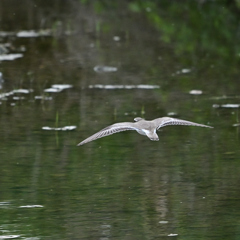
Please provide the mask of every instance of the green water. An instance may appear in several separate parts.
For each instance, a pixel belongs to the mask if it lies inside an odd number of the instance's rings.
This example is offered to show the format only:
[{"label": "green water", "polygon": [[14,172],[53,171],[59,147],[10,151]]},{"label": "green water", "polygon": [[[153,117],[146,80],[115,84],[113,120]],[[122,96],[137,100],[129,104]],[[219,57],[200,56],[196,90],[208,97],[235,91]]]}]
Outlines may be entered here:
[{"label": "green water", "polygon": [[[210,3],[193,5],[186,0],[184,9],[179,8],[178,1],[160,1],[163,5],[148,1],[112,3],[97,1],[32,1],[16,1],[2,0],[0,4],[0,41],[10,53],[22,53],[23,57],[10,61],[4,60],[0,62],[0,71],[4,80],[1,84],[0,97],[0,239],[109,239],[230,239],[240,239],[240,193],[239,189],[240,173],[239,126],[239,110],[239,38],[234,27],[239,23],[239,17],[232,12],[232,7]],[[103,128],[116,122],[132,121],[138,116],[151,120],[172,113],[179,118],[213,126],[213,129],[193,127],[175,126],[163,128],[158,133],[160,141],[154,142],[134,131],[123,132],[77,147],[78,143]],[[105,89],[88,87],[97,84],[102,86],[157,85],[156,89]],[[18,37],[16,32],[33,29],[37,32],[50,29],[50,36]],[[53,93],[43,91],[55,84],[72,84],[71,88]],[[95,66],[115,67],[117,71],[97,72]],[[54,128],[61,128],[66,126],[77,126],[73,131],[55,131]],[[202,95],[189,94],[190,90],[202,90]],[[28,89],[29,93],[12,92],[18,89]],[[218,15],[224,12],[224,20]],[[43,130],[47,126],[53,130]],[[216,20],[211,26],[212,19]]]}]

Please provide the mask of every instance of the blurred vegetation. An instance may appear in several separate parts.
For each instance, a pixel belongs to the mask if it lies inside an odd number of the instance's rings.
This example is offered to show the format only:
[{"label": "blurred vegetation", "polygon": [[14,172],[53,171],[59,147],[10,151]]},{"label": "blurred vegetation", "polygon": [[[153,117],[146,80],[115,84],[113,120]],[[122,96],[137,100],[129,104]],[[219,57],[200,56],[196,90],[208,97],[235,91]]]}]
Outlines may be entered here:
[{"label": "blurred vegetation", "polygon": [[[159,31],[159,38],[166,43],[171,44],[176,55],[184,54],[190,54],[193,59],[197,58],[201,59],[203,56],[205,60],[211,55],[216,57],[216,64],[219,58],[223,58],[228,61],[233,62],[239,62],[240,56],[240,0],[220,0],[216,1],[204,0],[190,0],[180,1],[176,0],[172,1],[165,0],[153,1],[137,0],[135,1],[131,1],[121,2],[121,5],[125,4],[126,9],[140,18],[144,16],[148,19],[154,28]],[[102,13],[111,9],[118,8],[120,3],[105,1],[93,1],[95,12]],[[89,1],[83,0],[84,4]]]},{"label": "blurred vegetation", "polygon": [[177,1],[160,1],[156,2],[152,1],[137,1],[129,4],[129,9],[136,12],[145,11],[147,17],[162,34],[161,39],[168,43],[173,41],[177,53],[188,52],[198,52],[213,53],[221,57],[235,56],[239,57],[240,51],[240,34],[239,29],[240,25],[239,10],[237,3],[237,1],[230,4],[229,1],[185,1],[185,3]]}]

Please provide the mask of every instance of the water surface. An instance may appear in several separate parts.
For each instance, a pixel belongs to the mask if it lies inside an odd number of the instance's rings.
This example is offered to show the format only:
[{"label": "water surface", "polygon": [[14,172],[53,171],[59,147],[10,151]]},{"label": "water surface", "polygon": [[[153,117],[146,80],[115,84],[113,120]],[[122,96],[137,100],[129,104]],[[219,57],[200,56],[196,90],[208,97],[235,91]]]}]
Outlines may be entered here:
[{"label": "water surface", "polygon": [[[192,4],[186,1],[184,10],[180,10],[177,2],[162,1],[161,7],[153,2],[138,1],[130,3],[124,1],[118,4],[87,1],[61,1],[55,0],[50,3],[43,1],[21,1],[21,6],[14,0],[2,0],[0,4],[0,43],[1,55],[0,70],[1,74],[0,85],[0,165],[0,239],[136,239],[238,239],[240,235],[239,225],[240,209],[239,174],[240,170],[239,129],[239,73],[238,39],[234,28],[240,20],[226,5],[222,16],[222,6],[210,2]],[[167,115],[213,126],[214,129],[172,126],[161,129],[158,142],[153,142],[134,131],[123,132],[77,147],[78,143],[103,128],[116,122],[131,121],[138,116],[149,120]],[[217,16],[213,36],[208,22]],[[219,24],[223,21],[221,15],[230,25]],[[9,54],[22,54],[18,59]]]}]

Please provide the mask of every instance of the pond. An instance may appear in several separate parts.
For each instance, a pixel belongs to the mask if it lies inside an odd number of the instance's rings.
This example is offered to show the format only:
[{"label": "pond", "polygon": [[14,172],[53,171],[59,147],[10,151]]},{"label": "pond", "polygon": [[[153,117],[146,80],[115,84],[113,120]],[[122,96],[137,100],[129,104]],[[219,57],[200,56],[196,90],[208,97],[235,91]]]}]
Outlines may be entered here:
[{"label": "pond", "polygon": [[[123,1],[119,2],[60,0],[47,1],[39,0],[32,1],[2,0],[0,4],[0,172],[0,239],[104,239],[238,239],[240,235],[239,221],[240,217],[240,165],[239,130],[240,86],[239,36],[237,32],[240,20],[234,9],[239,12],[237,5],[217,4],[210,1],[184,1],[184,8],[176,1]],[[134,131],[126,131],[98,139],[81,146],[77,144],[105,127],[118,122],[133,122],[136,117],[152,120],[165,116],[178,118],[214,127],[213,129],[188,126],[167,126],[158,131],[159,141],[152,141]]]}]

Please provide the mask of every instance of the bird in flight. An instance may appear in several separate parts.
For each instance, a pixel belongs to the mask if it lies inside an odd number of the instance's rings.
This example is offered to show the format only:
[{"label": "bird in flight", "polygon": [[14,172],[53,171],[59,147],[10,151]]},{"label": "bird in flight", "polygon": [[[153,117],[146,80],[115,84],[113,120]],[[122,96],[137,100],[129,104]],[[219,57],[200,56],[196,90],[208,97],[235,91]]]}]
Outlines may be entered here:
[{"label": "bird in flight", "polygon": [[166,126],[171,125],[176,125],[195,126],[213,128],[213,127],[188,121],[175,118],[165,117],[159,118],[149,121],[144,119],[140,117],[133,118],[135,122],[126,122],[116,123],[105,128],[96,133],[79,143],[77,146],[79,146],[100,138],[120,132],[128,130],[136,130],[139,134],[147,136],[150,140],[155,141],[159,141],[159,138],[156,132],[159,129]]}]

